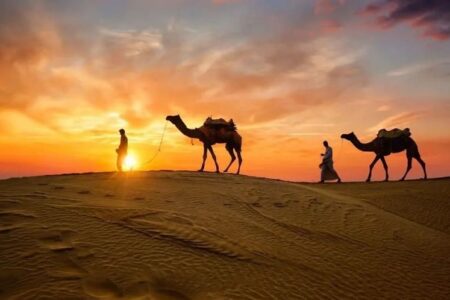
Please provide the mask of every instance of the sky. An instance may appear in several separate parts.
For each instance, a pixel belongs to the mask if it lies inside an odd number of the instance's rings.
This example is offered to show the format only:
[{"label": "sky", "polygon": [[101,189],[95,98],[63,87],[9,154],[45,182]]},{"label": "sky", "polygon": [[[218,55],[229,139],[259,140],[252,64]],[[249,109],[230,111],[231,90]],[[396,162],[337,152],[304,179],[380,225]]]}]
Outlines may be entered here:
[{"label": "sky", "polygon": [[[328,140],[334,150],[335,167],[344,180],[364,180],[375,154],[358,152],[349,142],[340,140],[341,133],[354,132],[364,143],[372,140],[380,128],[410,128],[431,177],[450,176],[450,2],[446,0],[143,0],[30,1],[0,0],[0,178],[49,174],[114,170],[120,128],[126,128],[129,140],[129,151],[137,160],[136,169],[147,170],[170,169],[197,170],[201,165],[202,145],[181,135],[172,124],[168,124],[160,154],[150,163],[146,163],[156,152],[166,123],[165,116],[179,114],[190,128],[200,127],[207,117],[233,119],[243,139],[243,174],[300,181],[318,181],[323,140]],[[400,178],[406,167],[405,152],[387,157],[392,179]],[[214,146],[222,170],[228,164],[229,158],[223,143]],[[420,166],[414,161],[410,179],[422,176]],[[383,179],[382,164],[374,168],[374,179]],[[213,163],[209,158],[206,169],[213,170]]]}]

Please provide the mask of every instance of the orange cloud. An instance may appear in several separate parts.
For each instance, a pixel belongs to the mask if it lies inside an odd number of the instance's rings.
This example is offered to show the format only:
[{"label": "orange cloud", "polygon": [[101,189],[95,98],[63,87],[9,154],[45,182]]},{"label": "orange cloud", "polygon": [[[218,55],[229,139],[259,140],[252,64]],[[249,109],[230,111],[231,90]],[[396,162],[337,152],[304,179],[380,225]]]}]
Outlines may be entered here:
[{"label": "orange cloud", "polygon": [[370,128],[369,131],[372,132],[378,132],[378,130],[383,129],[387,129],[407,127],[411,127],[415,122],[415,121],[424,116],[425,115],[421,112],[404,112],[391,116],[385,119],[376,125]]}]

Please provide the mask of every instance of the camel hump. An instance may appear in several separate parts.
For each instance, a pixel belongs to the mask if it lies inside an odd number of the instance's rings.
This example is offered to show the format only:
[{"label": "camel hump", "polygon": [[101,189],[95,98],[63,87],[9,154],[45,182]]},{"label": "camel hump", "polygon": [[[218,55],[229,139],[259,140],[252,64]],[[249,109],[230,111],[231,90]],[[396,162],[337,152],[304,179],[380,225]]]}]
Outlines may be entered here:
[{"label": "camel hump", "polygon": [[231,119],[228,121],[222,118],[216,119],[214,119],[210,117],[209,117],[205,120],[204,125],[205,126],[209,128],[220,129],[225,128],[225,129],[234,131],[237,129],[233,119]]},{"label": "camel hump", "polygon": [[407,137],[411,136],[411,133],[409,128],[401,129],[395,128],[391,130],[382,129],[380,130],[379,131],[377,135],[378,138],[387,138],[392,139],[400,137]]}]

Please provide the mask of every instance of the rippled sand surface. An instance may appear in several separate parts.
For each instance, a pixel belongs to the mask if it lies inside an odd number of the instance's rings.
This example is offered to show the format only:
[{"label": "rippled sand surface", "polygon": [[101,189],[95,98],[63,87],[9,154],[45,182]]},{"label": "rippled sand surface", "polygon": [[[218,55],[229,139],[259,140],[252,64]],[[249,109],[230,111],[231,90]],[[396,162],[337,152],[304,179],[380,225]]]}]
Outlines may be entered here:
[{"label": "rippled sand surface", "polygon": [[450,289],[450,179],[367,184],[355,183],[336,185],[299,184],[242,176],[203,173],[162,172],[138,172],[121,175],[109,173],[51,176],[4,180],[0,182],[0,299],[351,299],[449,299]]}]

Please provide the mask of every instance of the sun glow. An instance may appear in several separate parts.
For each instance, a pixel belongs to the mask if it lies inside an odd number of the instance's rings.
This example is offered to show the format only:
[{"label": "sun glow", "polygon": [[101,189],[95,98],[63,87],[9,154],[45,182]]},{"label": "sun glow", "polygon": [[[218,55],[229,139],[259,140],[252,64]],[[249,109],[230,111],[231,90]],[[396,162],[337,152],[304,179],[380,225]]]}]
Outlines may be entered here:
[{"label": "sun glow", "polygon": [[130,171],[134,169],[135,168],[137,164],[137,160],[136,160],[135,156],[131,155],[127,155],[127,156],[124,161],[124,167],[126,170],[130,170]]}]

